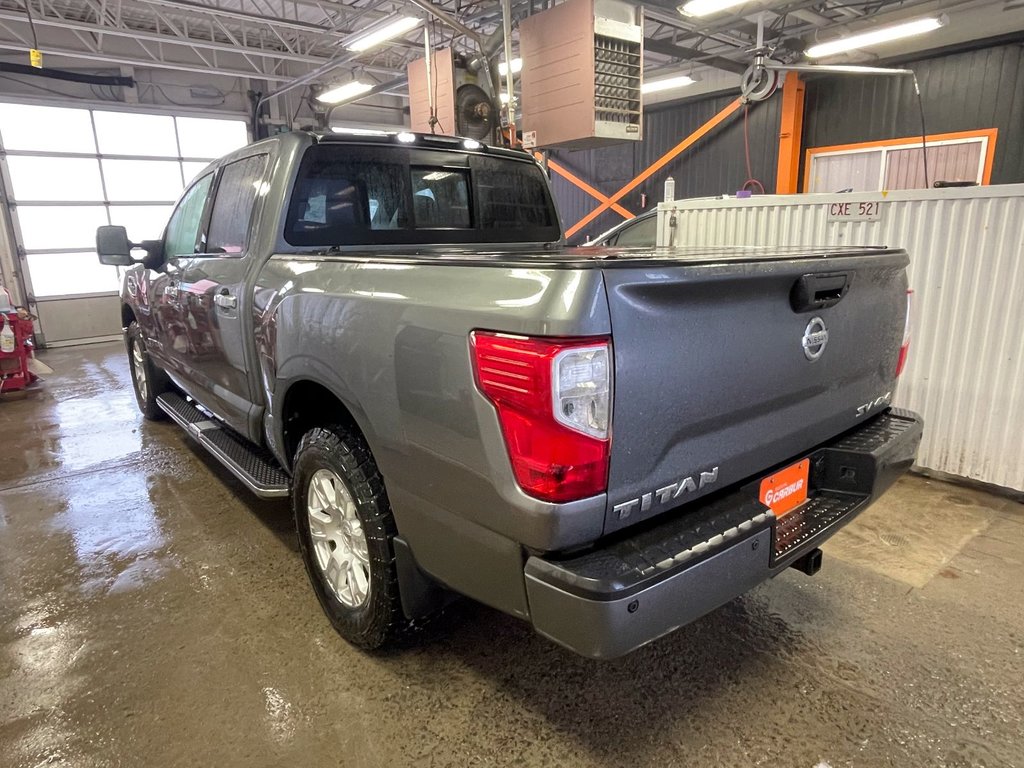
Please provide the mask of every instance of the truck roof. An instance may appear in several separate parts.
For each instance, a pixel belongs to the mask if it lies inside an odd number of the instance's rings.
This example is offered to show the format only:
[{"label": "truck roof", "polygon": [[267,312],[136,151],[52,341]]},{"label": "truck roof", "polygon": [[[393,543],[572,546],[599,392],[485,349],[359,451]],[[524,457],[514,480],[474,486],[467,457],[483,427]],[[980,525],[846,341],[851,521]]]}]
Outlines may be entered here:
[{"label": "truck roof", "polygon": [[472,138],[437,134],[422,133],[405,130],[392,131],[361,129],[340,129],[328,132],[314,131],[303,131],[321,143],[378,144],[406,146],[426,146],[438,148],[506,156],[521,160],[526,159],[534,161],[533,157],[528,151],[490,145]]}]

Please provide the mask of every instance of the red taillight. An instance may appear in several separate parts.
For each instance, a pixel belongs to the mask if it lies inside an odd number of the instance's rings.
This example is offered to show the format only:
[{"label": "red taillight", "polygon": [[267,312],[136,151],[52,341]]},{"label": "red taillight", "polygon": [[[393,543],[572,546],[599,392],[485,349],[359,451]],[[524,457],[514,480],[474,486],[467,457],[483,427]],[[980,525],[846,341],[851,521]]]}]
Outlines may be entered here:
[{"label": "red taillight", "polygon": [[606,491],[610,442],[611,374],[609,340],[602,338],[535,338],[476,331],[471,334],[472,357],[478,386],[496,407],[516,481],[527,494],[546,501],[565,502],[598,494]]},{"label": "red taillight", "polygon": [[896,378],[900,376],[904,369],[908,358],[911,330],[911,310],[913,290],[908,289],[906,293],[907,302],[904,334],[898,356],[895,374]]}]

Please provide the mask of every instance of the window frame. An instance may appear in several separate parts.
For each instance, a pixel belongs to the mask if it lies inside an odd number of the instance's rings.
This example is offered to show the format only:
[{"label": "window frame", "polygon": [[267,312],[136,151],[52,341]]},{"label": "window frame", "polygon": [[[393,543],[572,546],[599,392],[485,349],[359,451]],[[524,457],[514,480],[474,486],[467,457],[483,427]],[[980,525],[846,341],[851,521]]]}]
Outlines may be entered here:
[{"label": "window frame", "polygon": [[[887,158],[889,151],[920,147],[921,143],[921,135],[908,137],[808,148],[806,150],[802,191],[806,193],[810,192],[814,158],[881,151],[878,189],[873,191],[884,191],[888,165]],[[982,145],[979,162],[978,183],[982,186],[990,185],[998,132],[996,128],[926,135],[927,147],[978,142]]]},{"label": "window frame", "polygon": [[[398,146],[375,142],[321,141],[310,144],[300,153],[284,196],[274,247],[276,253],[323,252],[326,248],[334,252],[420,248],[443,246],[468,246],[513,245],[525,248],[564,241],[564,233],[548,178],[542,168],[529,155],[522,158],[462,150]],[[402,158],[401,162],[393,163],[401,169],[402,195],[411,217],[413,201],[411,168],[426,167],[469,171],[470,212],[471,228],[419,228],[412,226],[395,229],[365,230],[364,241],[325,244],[303,236],[292,229],[297,215],[300,186],[306,175],[307,163],[313,163],[313,155],[326,148],[337,150],[360,150],[367,154],[381,153],[387,158]],[[523,164],[536,168],[540,192],[551,221],[546,225],[536,225],[536,231],[548,229],[551,236],[524,241],[515,228],[497,230],[508,234],[508,239],[490,239],[479,236],[485,231],[482,225],[482,193],[477,175],[480,170],[476,164],[494,160]],[[423,239],[423,234],[449,234],[450,238]]]},{"label": "window frame", "polygon": [[225,169],[234,164],[262,156],[264,160],[260,184],[268,184],[268,175],[273,162],[273,151],[268,151],[267,147],[261,147],[259,152],[247,152],[239,156],[231,156],[218,163],[213,172],[215,176],[211,188],[202,220],[200,241],[202,249],[193,253],[196,257],[219,258],[242,258],[247,255],[252,238],[254,222],[256,218],[257,210],[264,198],[258,194],[254,197],[247,224],[245,244],[239,253],[209,252],[209,234],[214,209]]},{"label": "window frame", "polygon": [[[174,259],[192,258],[200,253],[196,250],[201,242],[205,245],[206,229],[216,182],[216,176],[218,169],[214,169],[209,173],[200,175],[185,189],[168,217],[161,240],[164,257],[164,261],[170,261]],[[167,247],[167,239],[171,221],[180,209],[189,193],[206,178],[210,178],[210,185],[207,191],[200,217],[192,253],[188,254],[171,254]]]},{"label": "window frame", "polygon": [[[409,181],[409,189],[411,197],[409,210],[414,230],[431,232],[444,231],[466,231],[478,229],[478,203],[475,193],[472,170],[469,165],[462,166],[456,165],[428,165],[411,163],[408,167]],[[420,171],[456,173],[462,178],[466,190],[467,202],[467,212],[468,224],[462,227],[448,226],[421,226],[416,222],[415,205],[415,198],[418,194],[413,188],[415,184],[415,174]]]}]

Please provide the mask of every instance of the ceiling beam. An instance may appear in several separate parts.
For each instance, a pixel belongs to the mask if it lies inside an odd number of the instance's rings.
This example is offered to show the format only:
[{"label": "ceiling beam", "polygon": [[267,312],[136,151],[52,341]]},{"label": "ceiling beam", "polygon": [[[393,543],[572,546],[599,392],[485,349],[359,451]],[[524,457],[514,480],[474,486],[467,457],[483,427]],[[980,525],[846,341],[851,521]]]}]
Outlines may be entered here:
[{"label": "ceiling beam", "polygon": [[693,48],[677,45],[668,41],[644,38],[644,52],[651,52],[678,59],[691,61],[736,74],[742,74],[748,67],[744,64],[730,59]]},{"label": "ceiling beam", "polygon": [[[244,55],[254,55],[306,64],[318,65],[326,59],[319,57],[296,54],[275,49],[259,48],[237,44],[219,43],[189,36],[148,32],[136,29],[122,28],[54,18],[33,16],[34,26],[53,27],[78,32],[86,32],[98,35],[106,35],[166,44]],[[0,20],[26,24],[27,20],[24,14],[0,10]]]},{"label": "ceiling beam", "polygon": [[[256,79],[274,82],[288,82],[293,76],[271,74],[248,70],[219,67],[209,67],[202,64],[193,64],[163,60],[64,49],[46,46],[44,50],[47,55],[110,64],[191,72],[203,74]],[[33,47],[10,41],[0,41],[0,50],[27,52]]]}]

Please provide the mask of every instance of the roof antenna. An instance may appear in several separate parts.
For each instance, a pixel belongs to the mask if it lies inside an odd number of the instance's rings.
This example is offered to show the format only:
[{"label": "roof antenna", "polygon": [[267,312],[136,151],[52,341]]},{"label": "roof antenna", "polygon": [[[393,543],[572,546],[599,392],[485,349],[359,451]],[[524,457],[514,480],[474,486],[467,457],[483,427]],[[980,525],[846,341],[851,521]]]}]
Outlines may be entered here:
[{"label": "roof antenna", "polygon": [[436,114],[434,99],[434,91],[432,83],[432,65],[431,67],[432,53],[429,32],[429,27],[425,23],[424,30],[425,62],[429,111],[429,118],[428,123],[430,128],[431,134],[435,134],[438,121]]}]

